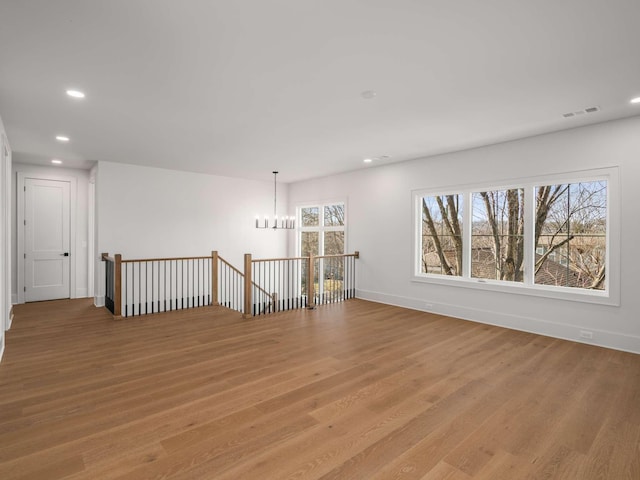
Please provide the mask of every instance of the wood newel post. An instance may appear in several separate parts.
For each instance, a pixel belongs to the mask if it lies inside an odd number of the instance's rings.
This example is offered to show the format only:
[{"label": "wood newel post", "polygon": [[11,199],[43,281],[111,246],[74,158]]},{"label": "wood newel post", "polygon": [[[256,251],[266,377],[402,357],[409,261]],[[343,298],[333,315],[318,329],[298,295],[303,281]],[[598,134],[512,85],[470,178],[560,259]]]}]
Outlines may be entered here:
[{"label": "wood newel post", "polygon": [[307,308],[312,310],[315,306],[314,295],[314,276],[315,278],[314,271],[314,257],[311,253],[308,258],[308,266],[307,270],[308,274],[307,285]]},{"label": "wood newel post", "polygon": [[211,254],[211,299],[212,305],[219,306],[218,289],[218,266],[219,262],[218,255],[218,251],[212,251]]},{"label": "wood newel post", "polygon": [[248,318],[252,316],[251,310],[252,304],[252,254],[245,254],[244,259],[244,310],[243,314],[244,318]]},{"label": "wood newel post", "polygon": [[121,305],[122,291],[121,293],[122,285],[121,272],[122,258],[121,254],[117,254],[113,257],[115,258],[114,273],[114,317],[121,317]]},{"label": "wood newel post", "polygon": [[354,253],[354,257],[355,259],[359,259],[359,255],[360,255],[359,251],[355,251]]}]

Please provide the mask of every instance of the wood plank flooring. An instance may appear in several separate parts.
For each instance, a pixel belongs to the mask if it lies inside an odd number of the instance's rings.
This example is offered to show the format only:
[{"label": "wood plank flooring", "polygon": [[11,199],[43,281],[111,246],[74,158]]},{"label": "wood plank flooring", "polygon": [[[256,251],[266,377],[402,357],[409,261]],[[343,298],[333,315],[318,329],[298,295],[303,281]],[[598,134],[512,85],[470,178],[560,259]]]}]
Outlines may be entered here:
[{"label": "wood plank flooring", "polygon": [[8,333],[4,360],[0,365],[0,479],[97,479],[101,480],[188,479],[323,479],[519,480],[523,479],[640,480],[640,356],[359,300],[245,320],[236,312],[214,307],[116,321],[85,299],[16,305],[13,328]]}]

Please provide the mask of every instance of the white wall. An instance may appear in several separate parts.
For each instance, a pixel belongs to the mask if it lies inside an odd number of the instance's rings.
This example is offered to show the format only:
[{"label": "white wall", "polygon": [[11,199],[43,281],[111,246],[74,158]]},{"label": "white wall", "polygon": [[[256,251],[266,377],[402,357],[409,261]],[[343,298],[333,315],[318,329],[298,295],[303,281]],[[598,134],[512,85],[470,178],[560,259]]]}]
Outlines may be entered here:
[{"label": "white wall", "polygon": [[80,298],[88,296],[88,267],[89,263],[88,254],[88,219],[89,207],[88,198],[89,172],[85,170],[34,165],[19,163],[21,155],[15,154],[12,169],[12,213],[12,271],[12,291],[13,303],[17,303],[18,291],[17,278],[18,259],[17,220],[17,197],[18,193],[17,184],[18,171],[28,176],[34,175],[39,178],[58,179],[71,177],[76,179],[76,194],[75,217],[76,224],[75,235],[75,251],[71,252],[75,262],[75,291],[71,292],[71,298]]},{"label": "white wall", "polygon": [[[637,197],[640,186],[640,116],[627,119],[459,152],[361,170],[355,172],[291,184],[289,190],[290,207],[327,198],[348,198],[348,234],[350,250],[359,250],[357,289],[359,297],[423,310],[426,302],[433,304],[431,311],[482,322],[564,338],[578,340],[579,329],[594,331],[592,343],[640,353],[640,256],[638,252],[640,233],[640,202]],[[485,182],[539,175],[574,171],[619,165],[621,180],[621,305],[616,307],[506,293],[412,282],[413,244],[412,190]]]},{"label": "white wall", "polygon": [[[10,279],[9,275],[11,259],[9,254],[11,229],[10,219],[11,187],[11,179],[10,175],[11,167],[11,156],[9,144],[2,120],[0,117],[0,266],[0,361],[4,353],[5,341],[5,330],[10,329],[11,294]],[[5,157],[5,148],[9,155]]]},{"label": "white wall", "polygon": [[[101,304],[101,296],[104,289],[102,262],[98,258],[101,252],[120,253],[125,258],[142,258],[208,255],[214,250],[237,267],[242,269],[244,253],[252,253],[255,259],[286,255],[288,241],[284,231],[255,230],[255,214],[272,213],[273,183],[256,181],[100,161],[94,173],[96,180],[96,303]],[[282,209],[287,205],[287,185],[278,184],[278,202]]]}]

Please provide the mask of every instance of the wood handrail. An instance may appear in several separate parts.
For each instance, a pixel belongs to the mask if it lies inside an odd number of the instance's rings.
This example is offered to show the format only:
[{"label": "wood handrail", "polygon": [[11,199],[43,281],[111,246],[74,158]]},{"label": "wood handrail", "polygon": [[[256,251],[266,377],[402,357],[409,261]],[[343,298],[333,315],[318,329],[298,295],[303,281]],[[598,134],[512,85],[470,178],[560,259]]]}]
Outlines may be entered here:
[{"label": "wood handrail", "polygon": [[310,257],[284,257],[282,258],[277,258],[257,259],[252,259],[252,263],[265,262],[279,261],[294,260],[305,260],[309,258]]},{"label": "wood handrail", "polygon": [[312,258],[329,258],[348,257],[353,257],[357,259],[359,259],[359,251],[357,251],[351,254],[335,254],[331,255],[315,256]]},{"label": "wood handrail", "polygon": [[[220,256],[218,255],[219,260],[221,261],[230,268],[238,274],[243,278],[244,278],[244,273],[242,272],[227,261]],[[252,285],[259,290],[267,295],[271,297],[273,295],[261,287],[256,283],[252,281]]]},{"label": "wood handrail", "polygon": [[101,260],[104,261],[108,261],[115,262],[115,260],[112,256],[111,258],[108,253],[102,253],[101,256]]},{"label": "wood handrail", "polygon": [[[151,262],[187,260],[206,260],[211,258],[211,256],[195,256],[191,257],[166,257],[142,259],[122,259],[121,263]],[[306,256],[304,257],[285,257],[261,259],[252,259],[252,263],[276,261],[297,260],[306,260],[310,257]],[[314,259],[323,258],[354,257],[359,259],[359,252],[348,254],[338,254],[318,256],[313,256]],[[220,256],[218,256],[219,259],[233,270],[242,275],[243,273],[226,260]],[[114,257],[112,257],[105,253],[102,253],[102,261],[115,261]]]},{"label": "wood handrail", "polygon": [[[263,262],[277,261],[296,260],[308,260],[310,256],[305,256],[303,257],[286,257],[278,258],[256,259],[252,259],[252,263]],[[338,254],[318,256],[313,256],[314,259],[321,258],[328,258],[349,257],[353,257],[357,259],[359,258],[359,252],[357,251],[350,254]]]},{"label": "wood handrail", "polygon": [[240,270],[235,267],[221,256],[219,255],[218,254],[218,259],[230,268],[237,273],[242,276],[244,276],[244,275]]},{"label": "wood handrail", "polygon": [[132,259],[122,260],[122,263],[148,262],[161,261],[191,260],[208,259],[212,258],[210,256],[196,256],[192,257],[177,257],[161,258],[139,259]]}]

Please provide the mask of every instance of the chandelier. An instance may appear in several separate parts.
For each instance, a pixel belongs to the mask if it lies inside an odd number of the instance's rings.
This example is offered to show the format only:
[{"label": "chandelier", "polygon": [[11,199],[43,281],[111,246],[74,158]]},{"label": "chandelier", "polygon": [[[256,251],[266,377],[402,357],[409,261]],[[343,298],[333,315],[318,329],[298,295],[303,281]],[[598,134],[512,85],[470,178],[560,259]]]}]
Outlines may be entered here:
[{"label": "chandelier", "polygon": [[279,229],[295,229],[295,216],[281,216],[280,219],[277,215],[277,184],[276,182],[278,171],[273,171],[274,177],[274,207],[273,222],[271,225],[268,218],[265,214],[263,221],[258,217],[260,216],[256,215],[255,223],[255,227],[261,229],[266,229],[270,228],[274,230]]}]

